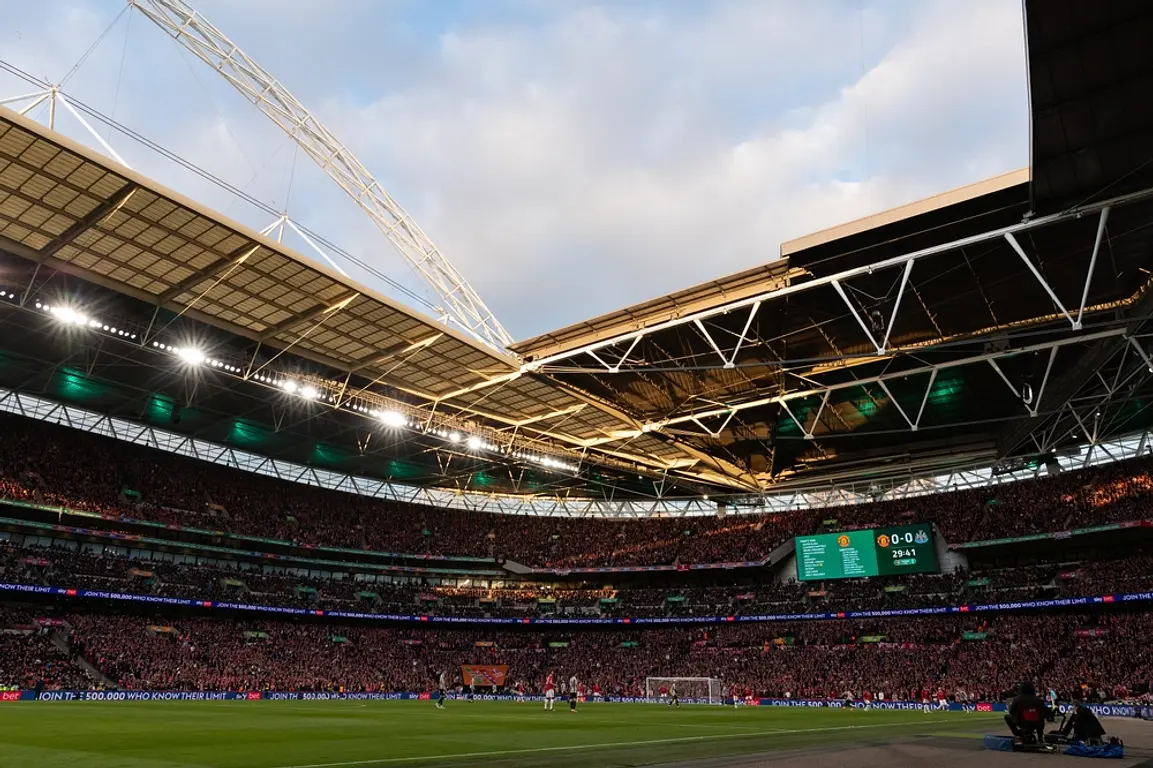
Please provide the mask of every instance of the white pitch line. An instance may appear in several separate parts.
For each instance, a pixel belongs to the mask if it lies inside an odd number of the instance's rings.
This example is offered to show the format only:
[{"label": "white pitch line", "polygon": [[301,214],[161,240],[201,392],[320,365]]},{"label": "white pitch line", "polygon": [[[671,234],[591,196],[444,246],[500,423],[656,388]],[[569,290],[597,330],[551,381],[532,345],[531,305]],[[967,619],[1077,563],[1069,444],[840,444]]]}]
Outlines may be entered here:
[{"label": "white pitch line", "polygon": [[[767,735],[777,735],[891,727],[900,727],[904,723],[878,723],[874,724],[823,727],[807,729],[778,729],[755,732],[747,732],[624,742],[617,742],[489,751],[422,756],[399,757],[285,766],[276,768],[346,768],[350,766],[363,766],[491,757],[548,752],[583,750],[619,747],[642,746]],[[948,717],[919,721],[926,723],[949,722]]]}]

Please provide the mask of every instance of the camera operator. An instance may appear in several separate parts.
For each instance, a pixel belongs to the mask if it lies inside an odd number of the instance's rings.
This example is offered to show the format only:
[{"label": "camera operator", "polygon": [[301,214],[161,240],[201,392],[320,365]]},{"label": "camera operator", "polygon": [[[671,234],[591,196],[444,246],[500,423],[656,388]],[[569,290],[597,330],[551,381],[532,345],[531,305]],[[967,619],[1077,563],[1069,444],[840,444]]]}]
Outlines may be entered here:
[{"label": "camera operator", "polygon": [[1096,715],[1082,700],[1078,699],[1074,705],[1074,713],[1062,728],[1061,733],[1066,736],[1071,736],[1073,740],[1088,744],[1098,744],[1102,743],[1105,731]]},{"label": "camera operator", "polygon": [[1017,695],[1010,704],[1005,720],[1014,736],[1020,739],[1022,743],[1031,743],[1040,744],[1044,736],[1044,725],[1048,715],[1045,703],[1036,693],[1034,685],[1027,681],[1020,684]]}]

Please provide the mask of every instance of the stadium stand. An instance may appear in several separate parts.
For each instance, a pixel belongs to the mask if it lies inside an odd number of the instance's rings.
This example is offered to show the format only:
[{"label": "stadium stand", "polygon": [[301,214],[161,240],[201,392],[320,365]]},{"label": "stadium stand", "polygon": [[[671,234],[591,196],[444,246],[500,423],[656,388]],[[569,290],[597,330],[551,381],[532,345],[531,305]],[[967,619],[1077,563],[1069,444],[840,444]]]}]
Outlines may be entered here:
[{"label": "stadium stand", "polygon": [[1028,567],[984,568],[941,574],[910,575],[885,579],[837,580],[818,584],[774,580],[771,575],[760,581],[703,586],[674,583],[659,587],[624,584],[618,587],[523,582],[497,587],[470,587],[380,582],[366,584],[347,578],[262,573],[253,566],[241,569],[210,565],[190,565],[71,550],[63,539],[58,546],[18,546],[0,541],[0,575],[12,582],[207,600],[240,599],[262,605],[451,616],[520,617],[540,614],[647,617],[680,616],[750,615],[913,608],[1042,598],[1071,597],[1153,590],[1153,557],[1138,547],[1090,561],[1047,563]]},{"label": "stadium stand", "polygon": [[[920,700],[922,690],[944,689],[953,700],[1000,700],[1023,679],[1039,679],[1065,697],[1080,695],[1094,701],[1150,697],[1153,665],[1147,642],[1153,630],[1153,618],[1147,615],[1062,613],[1055,615],[1005,615],[978,619],[936,618],[871,620],[866,622],[818,622],[635,630],[539,632],[480,629],[456,630],[399,629],[292,623],[267,619],[234,621],[200,618],[81,614],[63,615],[74,649],[124,689],[173,690],[427,691],[439,670],[456,670],[461,663],[509,664],[509,679],[536,688],[550,669],[573,670],[586,684],[616,695],[639,695],[646,676],[676,675],[713,676],[768,697],[837,698],[843,691],[879,693],[890,699]],[[94,687],[48,647],[41,631],[5,636],[3,670],[16,683],[42,679],[46,686]]]},{"label": "stadium stand", "polygon": [[52,641],[50,628],[36,624],[34,612],[27,609],[0,606],[0,690],[40,687],[48,689],[85,689],[93,687],[93,681],[79,668],[72,663],[72,654]]},{"label": "stadium stand", "polygon": [[[1133,109],[1119,87],[1146,61],[1135,2],[1105,21],[1133,34],[1103,46],[1088,15],[1027,2],[1033,167],[784,244],[774,262],[511,346],[514,356],[489,350],[307,262],[283,247],[11,113],[0,113],[0,161],[20,170],[0,180],[25,214],[1,213],[0,265],[13,301],[2,303],[5,409],[39,414],[43,421],[0,415],[0,575],[14,604],[0,609],[0,687],[426,692],[437,674],[470,662],[509,664],[511,678],[538,690],[547,670],[561,669],[608,693],[641,694],[647,676],[708,676],[763,696],[827,698],[849,692],[917,701],[942,688],[955,700],[1003,700],[1023,679],[1094,701],[1153,698],[1153,614],[1109,597],[1153,590],[1148,402],[1149,228],[1148,110]],[[796,535],[932,522],[949,565],[942,574],[800,583],[789,579],[789,543]],[[370,498],[279,480],[46,423],[68,405],[76,413],[115,415],[132,429],[189,440],[340,477],[394,483],[422,501],[457,493],[534,514],[506,515]],[[877,502],[815,509],[812,500],[943,488],[957,474],[999,478],[1033,471],[1036,479]],[[67,594],[83,589],[185,599],[181,606]],[[520,623],[552,615],[620,618],[620,625]],[[1108,440],[1131,442],[1127,461],[1100,464]],[[668,568],[658,575],[580,574],[579,569]],[[925,609],[925,614],[874,618],[836,616],[885,609]],[[720,515],[773,500],[791,512]],[[1066,44],[1082,32],[1097,59],[1118,59],[1089,73],[1086,43]],[[339,624],[325,611],[347,609],[379,615]],[[379,441],[383,412],[406,425]],[[624,624],[625,618],[684,618],[684,624]],[[293,620],[250,607],[305,609]],[[584,504],[610,516],[566,517]],[[92,358],[85,373],[71,366],[79,350]],[[963,608],[995,601],[1009,607],[970,613]],[[514,618],[499,626],[448,619]],[[1110,279],[1095,265],[1104,241]],[[1109,533],[1083,530],[1112,523],[1132,525]],[[60,321],[89,336],[60,334]],[[176,347],[202,337],[206,349]]]},{"label": "stadium stand", "polygon": [[1153,459],[1142,458],[1029,481],[888,502],[801,511],[775,515],[616,521],[600,519],[537,519],[397,504],[263,477],[19,417],[2,416],[0,423],[6,437],[0,444],[0,496],[89,511],[113,518],[132,518],[290,541],[307,546],[328,546],[385,552],[503,558],[535,566],[563,568],[758,561],[794,536],[813,532],[823,519],[835,518],[841,528],[932,521],[950,544],[1149,518],[1153,475]]}]

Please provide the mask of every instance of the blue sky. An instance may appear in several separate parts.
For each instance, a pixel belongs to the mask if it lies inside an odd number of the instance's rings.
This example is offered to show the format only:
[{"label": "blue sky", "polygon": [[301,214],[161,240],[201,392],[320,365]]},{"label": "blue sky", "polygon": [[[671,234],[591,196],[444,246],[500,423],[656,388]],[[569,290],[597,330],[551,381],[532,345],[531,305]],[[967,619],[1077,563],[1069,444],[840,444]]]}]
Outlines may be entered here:
[{"label": "blue sky", "polygon": [[[282,82],[358,155],[478,290],[515,337],[522,338],[776,258],[781,241],[1026,165],[1028,140],[1024,47],[1019,0],[608,1],[520,0],[201,0],[192,4]],[[139,14],[122,16],[64,90],[292,216],[434,303],[431,295],[363,214],[262,115]],[[121,11],[122,0],[0,0],[0,57],[39,76],[58,82]],[[132,166],[259,229],[269,217],[124,139],[112,135],[113,144]],[[27,87],[0,76],[0,95],[25,92]],[[60,129],[82,141],[81,128],[62,119]],[[379,287],[379,279],[351,267],[351,274]]]}]

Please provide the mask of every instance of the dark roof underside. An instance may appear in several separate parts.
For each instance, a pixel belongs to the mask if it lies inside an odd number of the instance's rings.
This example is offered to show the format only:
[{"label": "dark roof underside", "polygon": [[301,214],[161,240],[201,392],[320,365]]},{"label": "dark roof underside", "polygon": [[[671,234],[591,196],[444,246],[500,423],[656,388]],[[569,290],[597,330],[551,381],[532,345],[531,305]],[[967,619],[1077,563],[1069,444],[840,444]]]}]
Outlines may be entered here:
[{"label": "dark roof underside", "polygon": [[1033,206],[1040,215],[1092,200],[1110,198],[1153,186],[1153,55],[1149,46],[1153,36],[1153,4],[1145,0],[1025,0],[1032,123]]}]

